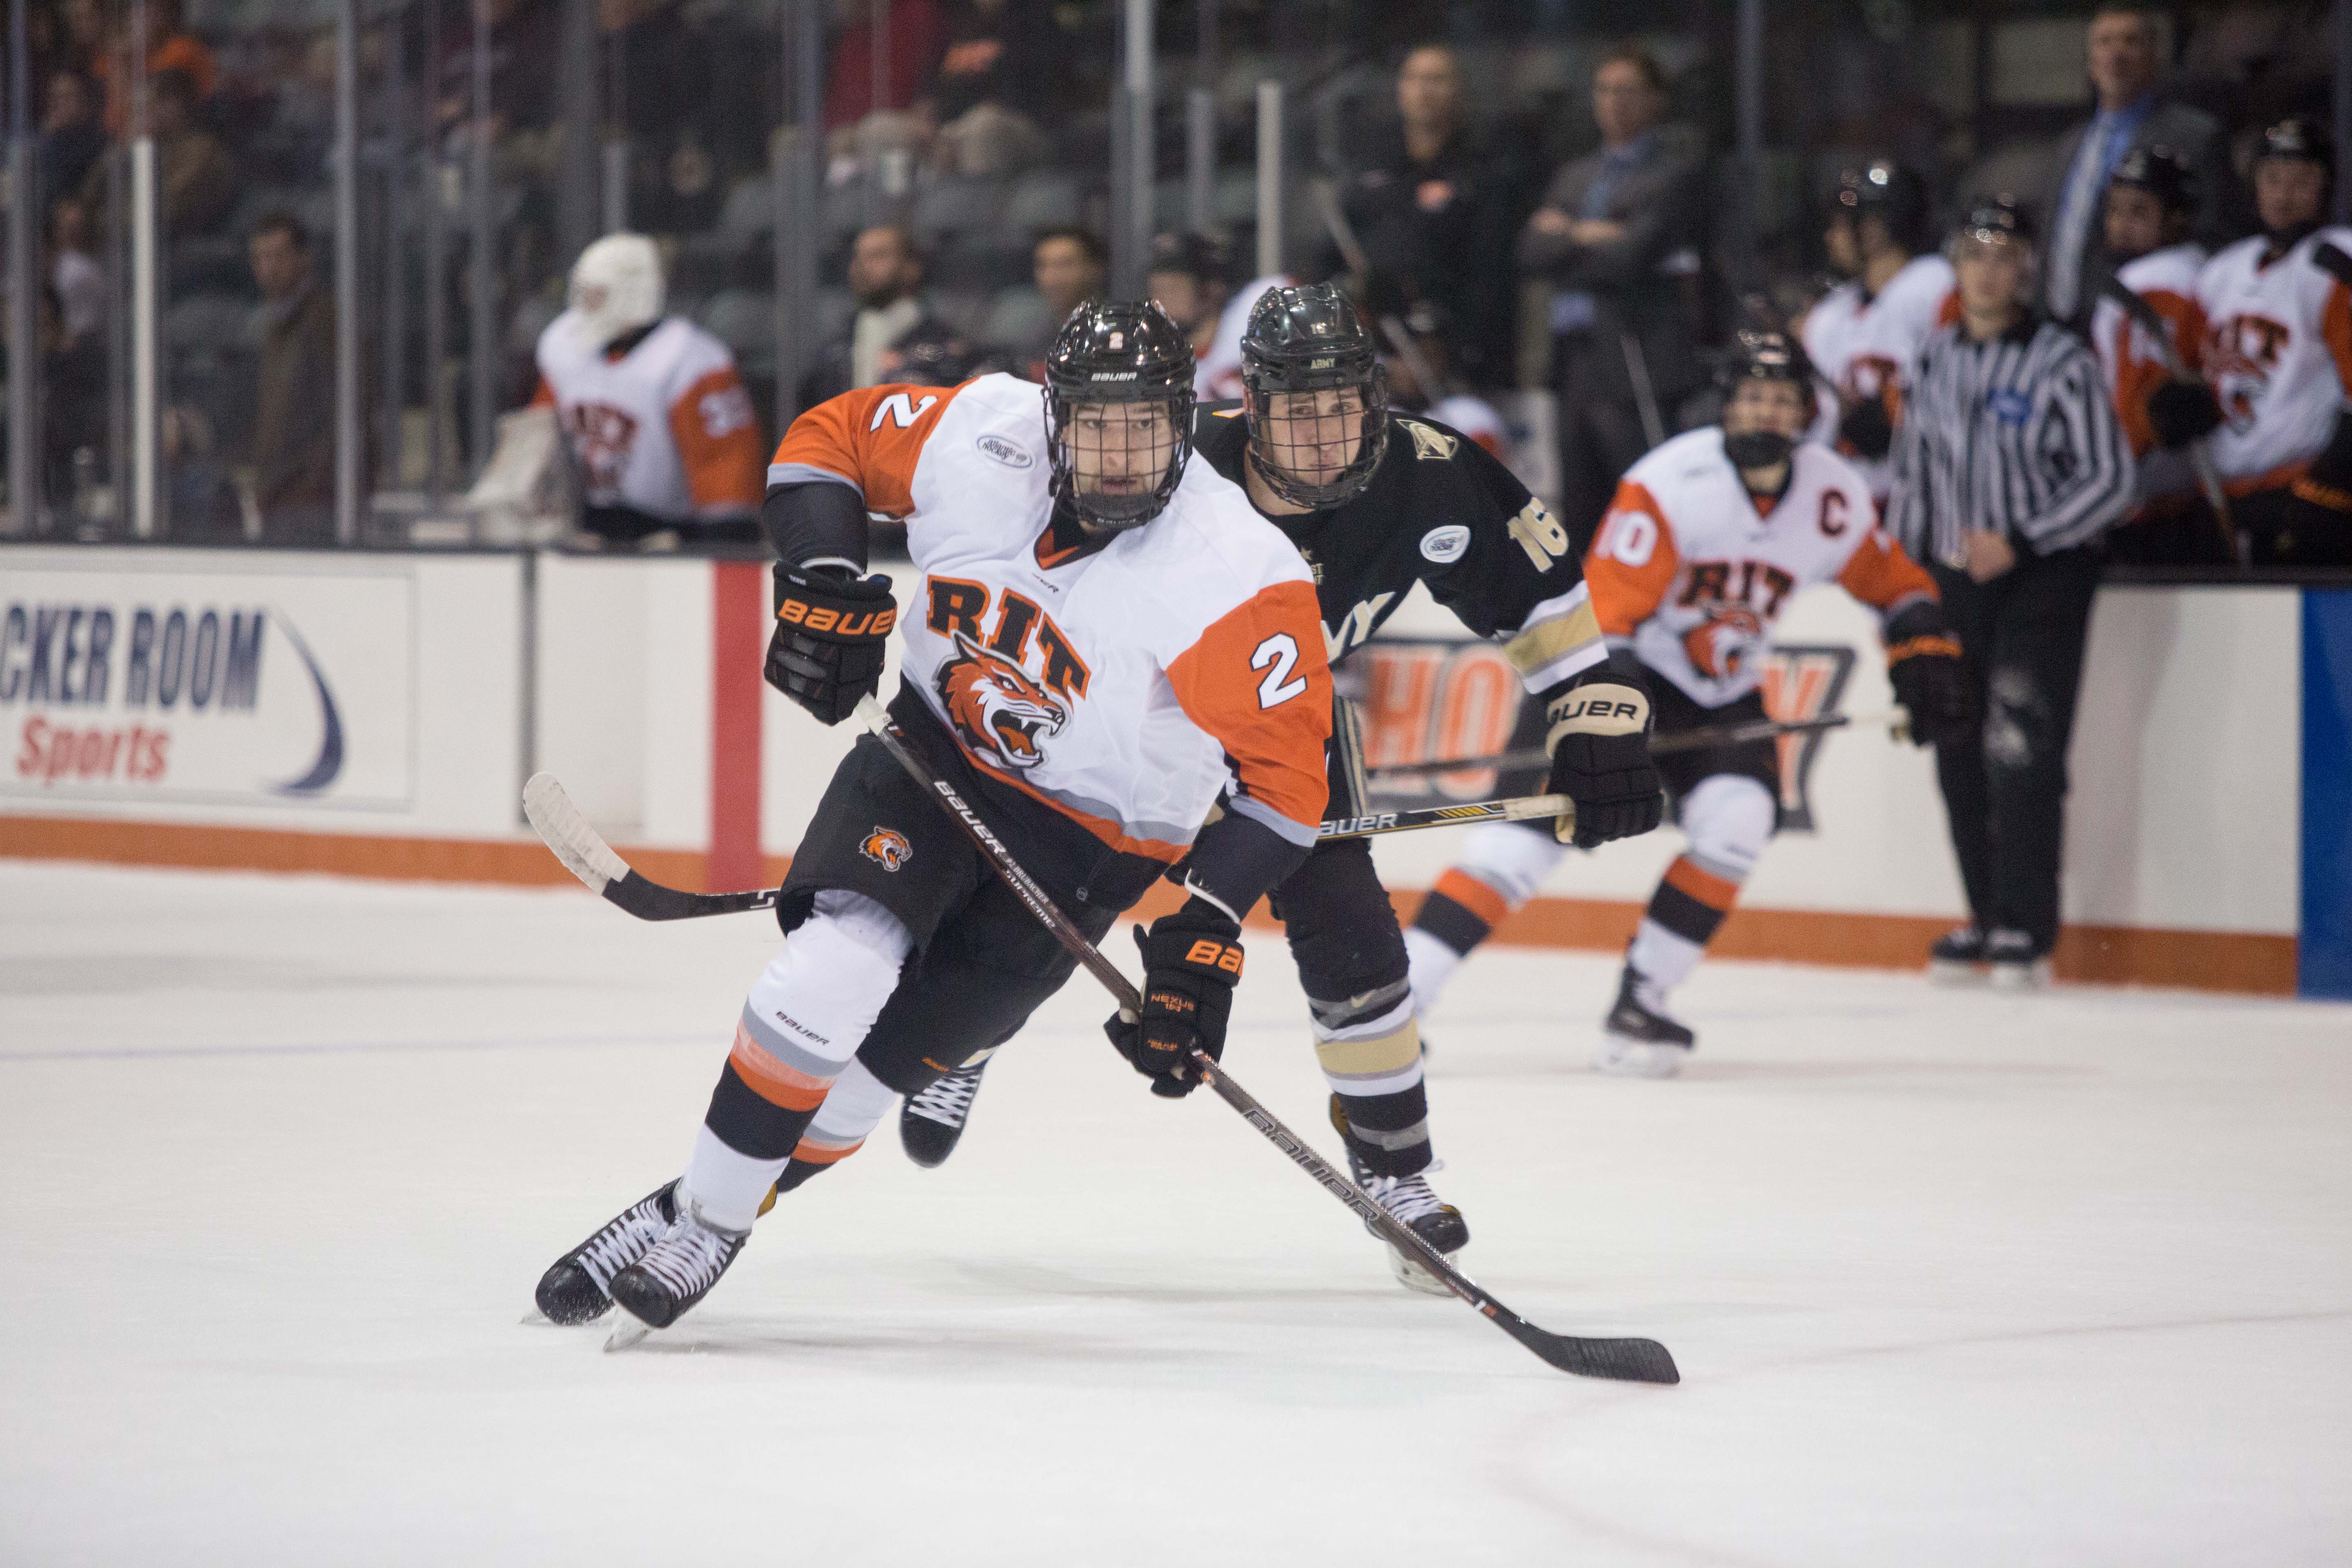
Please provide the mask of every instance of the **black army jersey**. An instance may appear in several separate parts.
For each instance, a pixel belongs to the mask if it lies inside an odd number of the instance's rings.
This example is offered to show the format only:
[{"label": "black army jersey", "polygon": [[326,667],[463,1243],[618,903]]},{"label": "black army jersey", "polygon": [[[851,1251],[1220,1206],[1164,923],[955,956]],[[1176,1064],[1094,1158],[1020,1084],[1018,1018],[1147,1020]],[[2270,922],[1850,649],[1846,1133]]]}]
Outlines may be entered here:
[{"label": "black army jersey", "polygon": [[[1329,661],[1335,668],[1392,615],[1419,581],[1473,633],[1499,642],[1529,692],[1539,696],[1604,659],[1606,648],[1567,531],[1498,459],[1459,433],[1428,419],[1391,413],[1385,454],[1367,487],[1340,507],[1268,518],[1299,548],[1314,573]],[[1218,471],[1244,488],[1247,422],[1237,405],[1203,408],[1196,423],[1195,450]]]}]

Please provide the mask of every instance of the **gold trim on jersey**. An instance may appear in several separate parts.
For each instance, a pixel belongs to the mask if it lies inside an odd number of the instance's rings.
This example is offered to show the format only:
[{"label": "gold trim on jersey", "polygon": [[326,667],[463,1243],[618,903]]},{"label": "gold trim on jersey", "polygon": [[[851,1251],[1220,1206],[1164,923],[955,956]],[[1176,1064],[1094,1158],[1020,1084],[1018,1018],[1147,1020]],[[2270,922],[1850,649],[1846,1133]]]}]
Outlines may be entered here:
[{"label": "gold trim on jersey", "polygon": [[1459,448],[1459,440],[1431,426],[1409,418],[1397,416],[1394,422],[1411,436],[1414,443],[1416,458],[1423,460],[1444,460],[1452,458]]},{"label": "gold trim on jersey", "polygon": [[1589,599],[1581,601],[1565,614],[1545,618],[1523,629],[1504,644],[1505,654],[1523,677],[1543,669],[1574,651],[1600,639],[1602,634]]},{"label": "gold trim on jersey", "polygon": [[1420,1058],[1421,1046],[1416,1021],[1409,1018],[1400,1029],[1372,1039],[1318,1041],[1315,1047],[1320,1067],[1328,1073],[1345,1078],[1374,1077],[1402,1071]]}]

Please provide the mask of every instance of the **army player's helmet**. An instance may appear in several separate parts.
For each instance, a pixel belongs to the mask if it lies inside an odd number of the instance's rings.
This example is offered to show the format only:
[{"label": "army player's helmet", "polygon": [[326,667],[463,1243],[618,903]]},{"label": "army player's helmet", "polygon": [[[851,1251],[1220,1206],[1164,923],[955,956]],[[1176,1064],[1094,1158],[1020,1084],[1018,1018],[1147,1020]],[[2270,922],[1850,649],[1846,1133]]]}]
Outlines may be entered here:
[{"label": "army player's helmet", "polygon": [[1928,247],[1930,206],[1925,181],[1916,172],[1887,159],[1875,159],[1862,167],[1843,171],[1832,201],[1832,215],[1858,224],[1864,216],[1878,216],[1891,237],[1908,253],[1916,254]]},{"label": "army player's helmet", "polygon": [[2333,180],[2337,153],[2331,135],[2315,121],[2306,117],[2297,116],[2285,119],[2265,129],[2254,152],[2254,163],[2274,158],[2301,160],[2320,163]]},{"label": "army player's helmet", "polygon": [[[1076,310],[1058,332],[1045,361],[1045,397],[1049,458],[1055,493],[1068,501],[1083,521],[1099,530],[1121,531],[1147,523],[1163,510],[1180,484],[1192,448],[1194,357],[1187,337],[1157,304],[1148,301],[1087,302]],[[1138,410],[1106,405],[1158,404],[1157,418],[1145,419]]]},{"label": "army player's helmet", "polygon": [[2156,198],[2165,214],[2187,212],[2196,205],[2192,174],[2187,163],[2168,148],[2158,144],[2131,148],[2117,162],[2110,176],[2109,184],[2142,189]]},{"label": "army player's helmet", "polygon": [[[1295,504],[1320,510],[1345,503],[1368,485],[1384,453],[1387,436],[1387,384],[1374,342],[1355,306],[1335,284],[1268,289],[1252,309],[1241,343],[1245,406],[1253,463],[1274,493]],[[1291,416],[1294,395],[1357,392],[1357,406],[1338,413]]]}]

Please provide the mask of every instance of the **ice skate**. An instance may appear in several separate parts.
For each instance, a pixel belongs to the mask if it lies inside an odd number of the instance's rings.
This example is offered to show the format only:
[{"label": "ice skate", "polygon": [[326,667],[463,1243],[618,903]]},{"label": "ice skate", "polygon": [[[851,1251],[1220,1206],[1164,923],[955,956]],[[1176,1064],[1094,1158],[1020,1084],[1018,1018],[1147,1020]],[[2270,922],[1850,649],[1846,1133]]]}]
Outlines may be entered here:
[{"label": "ice skate", "polygon": [[1999,928],[1986,937],[1985,952],[1991,983],[1998,989],[2015,991],[2037,990],[2048,985],[2052,978],[2052,959],[2025,931]]},{"label": "ice skate", "polygon": [[1946,984],[1975,984],[1986,979],[1986,935],[1979,927],[1973,924],[1951,931],[1935,941],[1927,972],[1932,983]]},{"label": "ice skate", "polygon": [[[728,1231],[709,1224],[695,1212],[689,1199],[643,1256],[614,1276],[610,1287],[611,1298],[645,1329],[666,1329],[702,1300],[729,1268],[748,1238],[749,1231]],[[629,1333],[632,1325],[625,1321],[617,1326],[610,1348],[621,1348],[644,1335]]]},{"label": "ice skate", "polygon": [[[1429,1172],[1440,1168],[1438,1163],[1409,1176],[1383,1176],[1371,1173],[1350,1151],[1350,1173],[1366,1194],[1452,1262],[1470,1239],[1467,1225],[1458,1209],[1439,1200],[1426,1179]],[[1440,1296],[1452,1292],[1421,1264],[1392,1245],[1388,1246],[1391,1268],[1399,1281],[1412,1289]],[[1367,1229],[1378,1234],[1368,1221]]]},{"label": "ice skate", "polygon": [[1607,1075],[1662,1079],[1676,1075],[1695,1047],[1695,1033],[1663,1012],[1664,998],[1628,963],[1622,973],[1618,999],[1603,1021],[1603,1041],[1594,1059],[1594,1069]]},{"label": "ice skate", "polygon": [[672,1183],[666,1184],[630,1206],[551,1265],[542,1276],[534,1295],[540,1314],[556,1325],[578,1325],[594,1321],[612,1307],[611,1284],[617,1272],[640,1259],[675,1219]]},{"label": "ice skate", "polygon": [[964,1130],[986,1065],[984,1058],[948,1073],[909,1099],[902,1105],[899,1121],[902,1145],[908,1155],[917,1165],[930,1169],[943,1163],[954,1151]]}]

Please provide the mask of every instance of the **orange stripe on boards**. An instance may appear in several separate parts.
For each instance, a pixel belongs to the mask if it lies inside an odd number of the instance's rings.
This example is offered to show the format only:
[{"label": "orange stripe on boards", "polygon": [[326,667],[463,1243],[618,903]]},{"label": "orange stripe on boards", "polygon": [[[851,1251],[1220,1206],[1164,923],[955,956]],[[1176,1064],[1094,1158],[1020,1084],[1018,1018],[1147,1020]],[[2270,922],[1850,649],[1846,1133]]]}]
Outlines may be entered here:
[{"label": "orange stripe on boards", "polygon": [[1500,926],[1509,916],[1512,910],[1503,895],[1483,881],[1456,869],[1449,869],[1441,876],[1434,890],[1467,909],[1491,927]]},{"label": "orange stripe on boards", "polygon": [[[78,861],[170,868],[325,874],[379,879],[578,887],[572,874],[537,839],[450,839],[325,833],[103,818],[22,816],[0,817],[0,858]],[[689,891],[706,891],[706,855],[698,851],[622,847],[616,852],[646,879]],[[789,866],[789,858],[766,857],[756,886],[777,886]]]},{"label": "orange stripe on boards", "polygon": [[833,1082],[798,1070],[761,1049],[739,1023],[729,1059],[740,1076],[762,1100],[789,1110],[812,1110],[822,1103]]},{"label": "orange stripe on boards", "polygon": [[1727,912],[1737,904],[1740,884],[1706,871],[1687,856],[1681,856],[1671,864],[1664,878],[1665,883],[1710,908]]}]

